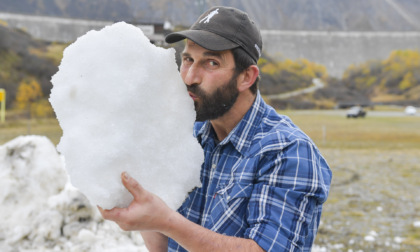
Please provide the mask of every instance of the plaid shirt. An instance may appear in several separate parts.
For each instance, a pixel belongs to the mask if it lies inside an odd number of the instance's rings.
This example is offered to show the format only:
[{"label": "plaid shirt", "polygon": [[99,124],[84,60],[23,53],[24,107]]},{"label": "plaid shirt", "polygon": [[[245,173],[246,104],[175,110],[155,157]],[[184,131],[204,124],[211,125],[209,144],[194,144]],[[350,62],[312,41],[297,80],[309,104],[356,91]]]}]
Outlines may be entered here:
[{"label": "plaid shirt", "polygon": [[[195,123],[194,134],[204,149],[205,159],[201,171],[202,187],[193,190],[178,211],[188,219],[206,228],[225,235],[254,239],[265,251],[310,251],[318,228],[323,204],[327,198],[332,175],[326,162],[312,141],[285,116],[278,115],[275,110],[266,104],[258,93],[253,106],[227,137],[220,142],[216,141],[216,136],[209,122]],[[186,251],[173,240],[169,238],[169,251]]]}]

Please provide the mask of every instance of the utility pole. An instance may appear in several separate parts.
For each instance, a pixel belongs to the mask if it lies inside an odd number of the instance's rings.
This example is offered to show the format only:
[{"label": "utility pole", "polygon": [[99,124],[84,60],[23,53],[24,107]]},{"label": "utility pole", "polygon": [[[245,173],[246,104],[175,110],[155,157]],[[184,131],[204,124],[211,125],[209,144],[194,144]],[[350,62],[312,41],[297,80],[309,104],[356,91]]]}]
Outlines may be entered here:
[{"label": "utility pole", "polygon": [[1,87],[0,92],[0,104],[1,102],[0,109],[0,122],[3,123],[5,122],[5,116],[6,110],[5,112],[6,100],[6,93],[5,89],[2,89]]}]

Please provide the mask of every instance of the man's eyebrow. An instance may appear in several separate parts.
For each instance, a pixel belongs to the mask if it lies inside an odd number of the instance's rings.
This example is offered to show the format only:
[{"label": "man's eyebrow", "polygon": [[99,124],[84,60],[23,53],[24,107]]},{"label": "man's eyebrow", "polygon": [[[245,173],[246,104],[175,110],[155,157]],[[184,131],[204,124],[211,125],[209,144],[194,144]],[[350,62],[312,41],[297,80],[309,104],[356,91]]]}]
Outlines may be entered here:
[{"label": "man's eyebrow", "polygon": [[182,57],[186,57],[191,56],[188,52],[182,52],[181,55]]},{"label": "man's eyebrow", "polygon": [[205,56],[209,56],[216,57],[222,59],[223,57],[223,56],[222,52],[216,51],[206,51],[202,54]]},{"label": "man's eyebrow", "polygon": [[[210,57],[215,57],[219,59],[224,59],[225,57],[222,51],[218,52],[220,51],[205,51],[204,53],[203,51],[203,56]],[[183,51],[185,52],[181,52],[181,57],[190,57],[191,55],[190,53]]]}]

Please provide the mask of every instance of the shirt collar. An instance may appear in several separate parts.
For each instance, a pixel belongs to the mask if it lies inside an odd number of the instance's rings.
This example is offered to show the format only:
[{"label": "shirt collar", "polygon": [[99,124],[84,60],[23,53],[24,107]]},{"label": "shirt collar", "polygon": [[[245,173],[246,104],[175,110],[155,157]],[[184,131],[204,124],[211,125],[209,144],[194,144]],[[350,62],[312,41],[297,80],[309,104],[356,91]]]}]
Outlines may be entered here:
[{"label": "shirt collar", "polygon": [[[228,135],[224,140],[220,142],[221,146],[231,142],[237,151],[244,155],[247,151],[251,145],[254,134],[260,124],[266,109],[265,103],[262,98],[258,91],[256,98],[252,106],[241,120]],[[203,123],[197,123],[196,128],[199,131],[195,131],[196,135],[200,142],[206,142],[209,137],[213,137],[214,135],[211,124],[208,120]]]}]

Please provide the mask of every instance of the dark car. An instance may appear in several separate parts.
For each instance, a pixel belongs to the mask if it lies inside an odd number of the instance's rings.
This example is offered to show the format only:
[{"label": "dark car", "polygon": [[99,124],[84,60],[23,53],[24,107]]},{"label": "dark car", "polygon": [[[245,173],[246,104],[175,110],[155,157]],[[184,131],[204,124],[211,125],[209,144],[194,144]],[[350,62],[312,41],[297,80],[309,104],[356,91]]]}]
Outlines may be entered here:
[{"label": "dark car", "polygon": [[366,116],[366,111],[360,106],[356,106],[352,107],[348,110],[346,115],[348,119],[349,118],[355,118],[362,117],[362,118]]}]

